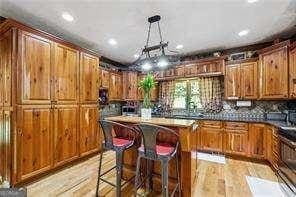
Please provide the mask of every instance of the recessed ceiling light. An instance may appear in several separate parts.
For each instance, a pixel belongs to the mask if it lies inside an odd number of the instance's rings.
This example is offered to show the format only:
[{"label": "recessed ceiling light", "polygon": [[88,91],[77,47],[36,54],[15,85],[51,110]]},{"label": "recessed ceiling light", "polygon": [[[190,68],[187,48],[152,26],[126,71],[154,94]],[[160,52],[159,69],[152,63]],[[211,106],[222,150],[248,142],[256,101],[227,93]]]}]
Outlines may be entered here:
[{"label": "recessed ceiling light", "polygon": [[72,22],[74,20],[73,16],[66,12],[65,11],[62,15],[62,16],[64,19],[65,20],[69,22]]},{"label": "recessed ceiling light", "polygon": [[249,4],[250,3],[254,3],[258,1],[259,0],[247,0]]},{"label": "recessed ceiling light", "polygon": [[238,33],[238,34],[240,37],[245,36],[249,33],[249,30],[243,30]]},{"label": "recessed ceiling light", "polygon": [[176,46],[176,49],[182,49],[183,47],[184,46],[180,44]]},{"label": "recessed ceiling light", "polygon": [[114,39],[112,38],[108,40],[108,43],[113,46],[116,45],[117,45],[117,41]]},{"label": "recessed ceiling light", "polygon": [[134,54],[134,58],[136,59],[139,58],[139,54]]}]

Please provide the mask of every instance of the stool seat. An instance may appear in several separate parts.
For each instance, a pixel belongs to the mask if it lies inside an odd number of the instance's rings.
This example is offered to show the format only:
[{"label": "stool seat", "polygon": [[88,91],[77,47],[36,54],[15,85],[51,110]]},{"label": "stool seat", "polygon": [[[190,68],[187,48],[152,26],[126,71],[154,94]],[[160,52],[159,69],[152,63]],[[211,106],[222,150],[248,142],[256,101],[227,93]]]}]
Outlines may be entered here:
[{"label": "stool seat", "polygon": [[[163,145],[156,145],[156,154],[158,155],[167,156],[165,155],[170,155],[174,152],[175,148],[175,147]],[[144,145],[141,145],[142,146],[138,149],[140,152],[144,152]]]},{"label": "stool seat", "polygon": [[113,145],[119,147],[125,147],[130,145],[133,144],[133,141],[127,139],[119,138],[113,138]]}]

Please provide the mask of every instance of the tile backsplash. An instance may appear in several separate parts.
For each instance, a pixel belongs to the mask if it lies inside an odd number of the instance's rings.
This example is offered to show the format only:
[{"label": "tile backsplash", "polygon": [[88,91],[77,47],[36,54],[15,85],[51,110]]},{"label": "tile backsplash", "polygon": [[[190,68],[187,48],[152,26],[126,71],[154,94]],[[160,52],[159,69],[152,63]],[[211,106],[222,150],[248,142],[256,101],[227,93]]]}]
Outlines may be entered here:
[{"label": "tile backsplash", "polygon": [[100,115],[101,119],[103,117],[112,116],[121,115],[121,109],[122,103],[120,102],[113,102],[109,103],[110,104],[104,106],[100,106]]}]

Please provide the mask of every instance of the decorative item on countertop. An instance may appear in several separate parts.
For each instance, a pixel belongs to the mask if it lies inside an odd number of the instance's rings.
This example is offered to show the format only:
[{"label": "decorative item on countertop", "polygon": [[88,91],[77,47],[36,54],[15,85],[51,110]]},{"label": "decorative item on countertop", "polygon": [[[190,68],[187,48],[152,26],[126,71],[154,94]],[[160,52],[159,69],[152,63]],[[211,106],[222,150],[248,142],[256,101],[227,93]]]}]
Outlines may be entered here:
[{"label": "decorative item on countertop", "polygon": [[139,83],[139,88],[143,90],[144,96],[143,103],[143,107],[141,110],[141,116],[142,120],[150,120],[151,118],[151,90],[156,87],[155,86],[156,83],[152,74],[150,73],[148,73],[146,77],[141,81]]}]

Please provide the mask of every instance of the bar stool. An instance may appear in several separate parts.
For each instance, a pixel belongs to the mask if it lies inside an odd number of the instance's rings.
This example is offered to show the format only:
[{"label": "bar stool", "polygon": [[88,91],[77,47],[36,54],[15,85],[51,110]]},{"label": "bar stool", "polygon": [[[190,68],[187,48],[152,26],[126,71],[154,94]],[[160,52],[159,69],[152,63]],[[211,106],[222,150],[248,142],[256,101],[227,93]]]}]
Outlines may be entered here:
[{"label": "bar stool", "polygon": [[[181,196],[180,177],[179,173],[178,156],[177,152],[179,144],[179,136],[174,130],[164,127],[152,124],[144,123],[137,125],[140,129],[142,136],[142,144],[140,148],[138,148],[138,156],[137,161],[135,182],[134,195],[137,196],[137,191],[148,178],[149,182],[149,185],[151,188],[152,172],[150,161],[161,161],[162,167],[162,192],[164,197],[168,197],[168,164],[170,160],[175,156],[176,167],[177,183],[171,195],[172,197],[178,189],[179,196]],[[176,142],[174,145],[163,143],[157,142],[157,137],[160,132],[171,135],[176,138]],[[140,168],[141,162],[141,158],[144,158],[148,160],[148,165],[147,176],[143,178],[139,184]]]},{"label": "bar stool", "polygon": [[[116,122],[105,120],[100,120],[99,122],[102,128],[104,136],[104,142],[102,145],[102,151],[100,155],[99,167],[97,185],[96,192],[96,196],[98,196],[100,180],[116,188],[116,196],[119,197],[121,196],[121,188],[127,183],[131,181],[134,177],[135,176],[132,177],[126,182],[122,185],[121,184],[122,173],[123,163],[123,155],[124,151],[133,146],[135,141],[136,132],[135,128],[130,127]],[[116,152],[116,166],[113,167],[109,169],[103,173],[101,173],[102,162],[103,156],[103,152],[106,150],[111,150]],[[102,178],[102,176],[108,173],[115,168],[116,168],[116,185]],[[115,126],[118,130],[126,132],[125,133],[129,136],[129,140],[123,137],[118,136],[118,135],[119,134],[114,131]]]}]

